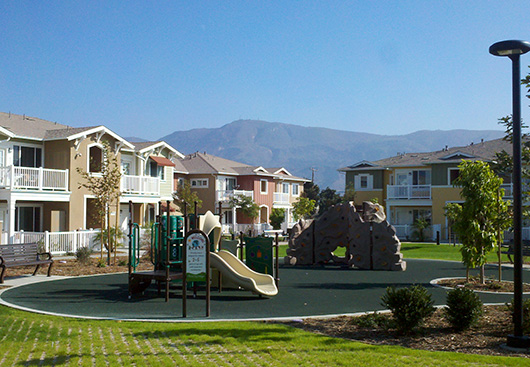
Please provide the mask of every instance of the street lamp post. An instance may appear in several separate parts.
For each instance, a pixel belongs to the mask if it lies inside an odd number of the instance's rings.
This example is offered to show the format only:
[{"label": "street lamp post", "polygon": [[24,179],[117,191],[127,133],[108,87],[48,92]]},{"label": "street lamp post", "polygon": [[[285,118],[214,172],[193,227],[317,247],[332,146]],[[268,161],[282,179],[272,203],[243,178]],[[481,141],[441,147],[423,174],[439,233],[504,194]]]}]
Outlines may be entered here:
[{"label": "street lamp post", "polygon": [[513,111],[512,115],[513,131],[513,211],[514,217],[513,221],[514,237],[514,313],[513,317],[514,327],[514,335],[508,335],[507,342],[507,346],[518,348],[525,348],[530,347],[530,338],[523,335],[523,330],[522,283],[522,216],[521,175],[522,168],[521,155],[521,107],[520,84],[520,55],[527,53],[530,49],[530,43],[526,41],[512,40],[508,40],[495,43],[488,49],[492,55],[499,56],[508,56],[512,61],[512,97]]}]

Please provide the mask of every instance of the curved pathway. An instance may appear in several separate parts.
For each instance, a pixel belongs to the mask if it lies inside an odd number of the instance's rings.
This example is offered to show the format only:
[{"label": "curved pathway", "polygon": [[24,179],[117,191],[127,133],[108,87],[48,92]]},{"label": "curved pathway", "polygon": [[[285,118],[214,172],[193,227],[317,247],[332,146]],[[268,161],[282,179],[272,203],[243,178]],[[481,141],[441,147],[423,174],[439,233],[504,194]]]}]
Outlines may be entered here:
[{"label": "curved pathway", "polygon": [[[200,291],[197,299],[188,299],[188,318],[182,319],[180,290],[174,290],[168,303],[164,302],[164,297],[157,297],[155,286],[151,287],[144,296],[138,296],[128,301],[127,274],[116,274],[69,278],[24,285],[3,290],[0,294],[0,303],[10,306],[37,312],[49,313],[75,317],[134,320],[184,321],[188,320],[236,320],[286,318],[293,319],[314,316],[324,316],[382,310],[380,299],[388,286],[402,287],[417,284],[426,286],[432,295],[436,305],[444,305],[447,290],[429,285],[430,280],[437,278],[465,276],[465,270],[461,264],[456,262],[425,260],[407,260],[407,270],[403,272],[349,270],[332,267],[284,267],[280,269],[280,293],[271,299],[261,298],[246,291],[226,290],[220,293],[212,289],[211,300],[211,317],[206,319],[204,293]],[[483,303],[503,303],[511,301],[512,294],[499,294],[479,293]],[[507,268],[503,270],[503,279],[511,280],[514,272]],[[488,276],[496,276],[496,267],[487,269]],[[530,281],[530,272],[524,271],[524,282]]]}]

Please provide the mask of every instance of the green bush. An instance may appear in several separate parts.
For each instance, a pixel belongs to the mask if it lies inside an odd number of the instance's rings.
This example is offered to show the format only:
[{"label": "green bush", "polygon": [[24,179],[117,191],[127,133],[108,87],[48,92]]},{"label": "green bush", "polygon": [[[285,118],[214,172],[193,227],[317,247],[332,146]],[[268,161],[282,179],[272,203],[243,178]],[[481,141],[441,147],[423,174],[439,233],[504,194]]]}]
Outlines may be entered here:
[{"label": "green bush", "polygon": [[457,288],[450,291],[447,296],[447,308],[444,309],[445,317],[452,327],[459,331],[467,329],[477,323],[483,312],[482,302],[477,294],[471,290],[466,288]]},{"label": "green bush", "polygon": [[75,254],[77,261],[83,264],[88,264],[90,261],[90,257],[92,253],[92,250],[88,247],[85,246],[83,247],[78,248]]},{"label": "green bush", "polygon": [[417,285],[406,288],[396,289],[392,287],[387,288],[386,292],[381,299],[383,306],[391,310],[397,331],[400,333],[411,333],[417,327],[423,323],[424,319],[432,315],[436,309],[433,306],[434,302],[431,296],[423,286]]},{"label": "green bush", "polygon": [[[529,333],[530,335],[530,299],[524,299],[523,302],[523,323],[522,325],[524,334],[528,335]],[[513,301],[513,299],[511,303],[507,303],[506,305],[513,318],[514,310]]]},{"label": "green bush", "polygon": [[97,266],[99,268],[103,268],[107,266],[106,262],[104,262],[106,261],[102,259],[98,259],[96,267]]},{"label": "green bush", "polygon": [[355,325],[362,328],[379,329],[385,330],[389,329],[391,325],[390,320],[387,316],[376,312],[372,313],[366,314],[360,316],[352,317],[349,324]]}]

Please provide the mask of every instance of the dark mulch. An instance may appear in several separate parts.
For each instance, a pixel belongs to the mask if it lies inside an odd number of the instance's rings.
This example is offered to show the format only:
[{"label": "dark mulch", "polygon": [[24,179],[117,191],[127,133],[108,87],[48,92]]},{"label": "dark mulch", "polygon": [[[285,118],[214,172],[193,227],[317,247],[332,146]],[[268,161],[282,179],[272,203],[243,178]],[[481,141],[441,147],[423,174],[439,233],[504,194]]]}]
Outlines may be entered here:
[{"label": "dark mulch", "polygon": [[[461,278],[443,279],[436,284],[452,288],[461,287],[469,288],[476,291],[504,292],[514,293],[514,283],[510,281],[500,281],[493,279],[485,279],[485,284],[481,284],[478,276],[471,276],[468,282],[465,278]],[[530,284],[526,283],[523,283],[523,292],[530,292]]]},{"label": "dark mulch", "polygon": [[[298,322],[287,322],[287,324],[297,328],[330,336],[354,340],[376,345],[396,345],[416,349],[432,351],[448,351],[473,354],[493,355],[516,356],[530,358],[530,351],[516,352],[501,348],[506,342],[507,335],[513,333],[513,326],[510,314],[506,306],[485,306],[483,316],[477,325],[468,330],[458,332],[451,328],[449,324],[444,318],[442,309],[438,309],[424,324],[423,328],[412,335],[399,335],[395,329],[379,326],[367,326],[357,321],[358,317],[351,317],[345,316],[328,319],[308,319]],[[379,314],[379,318],[391,319],[391,314]]]}]

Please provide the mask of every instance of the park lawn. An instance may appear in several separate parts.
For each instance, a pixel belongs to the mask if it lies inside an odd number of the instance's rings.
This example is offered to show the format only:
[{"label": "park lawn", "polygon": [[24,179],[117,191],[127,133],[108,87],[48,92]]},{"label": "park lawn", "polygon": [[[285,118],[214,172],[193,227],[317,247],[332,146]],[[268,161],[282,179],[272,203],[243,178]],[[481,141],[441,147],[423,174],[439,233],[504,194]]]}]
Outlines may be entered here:
[{"label": "park lawn", "polygon": [[253,322],[156,323],[150,322],[129,322],[73,319],[30,313],[0,306],[0,317],[2,324],[0,331],[0,366],[25,365],[119,366],[124,365],[188,366],[202,365],[281,366],[318,365],[349,366],[353,365],[376,366],[415,365],[420,366],[530,366],[530,360],[522,358],[472,355],[443,352],[430,352],[391,346],[375,346],[311,333],[280,324]]},{"label": "park lawn", "polygon": [[[462,259],[460,251],[461,245],[443,244],[438,245],[432,243],[401,242],[401,250],[404,258],[417,259],[445,260],[454,261],[462,261]],[[487,257],[487,261],[490,263],[497,263],[497,252],[490,252]],[[286,256],[287,245],[280,245],[279,256],[281,258]],[[338,248],[334,252],[335,255],[340,256],[344,256],[345,252],[345,248]],[[504,262],[509,262],[508,258],[505,254],[501,254],[501,260]]]}]

